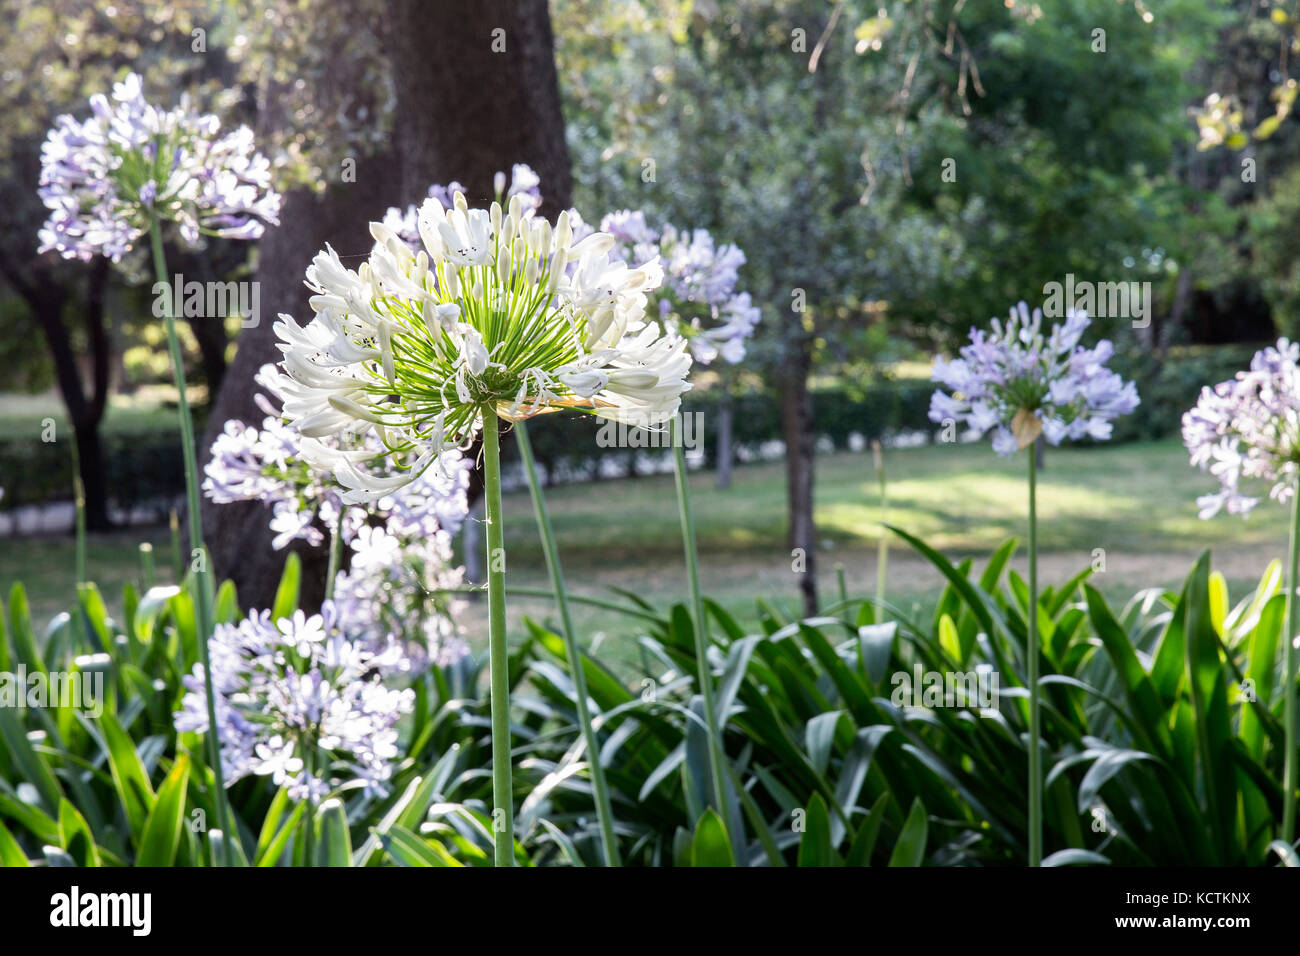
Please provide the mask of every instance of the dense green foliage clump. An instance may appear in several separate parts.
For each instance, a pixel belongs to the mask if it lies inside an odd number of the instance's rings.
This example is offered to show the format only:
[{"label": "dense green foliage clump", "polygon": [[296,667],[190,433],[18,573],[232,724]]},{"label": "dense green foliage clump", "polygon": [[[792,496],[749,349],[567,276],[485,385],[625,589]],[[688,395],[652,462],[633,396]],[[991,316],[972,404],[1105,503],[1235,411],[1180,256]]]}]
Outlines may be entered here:
[{"label": "dense green foliage clump", "polygon": [[[589,600],[620,614],[637,637],[635,655],[617,671],[583,657],[627,865],[1017,865],[1025,860],[1026,582],[1007,565],[1017,545],[1010,540],[979,570],[969,560],[954,565],[920,540],[898,531],[947,581],[933,614],[922,621],[887,603],[844,593],[816,619],[791,620],[759,598],[759,627],[750,633],[717,605],[708,603],[718,715],[722,718],[729,788],[722,815],[706,808],[707,770],[690,617],[683,605],[661,611],[631,594]],[[1271,838],[1282,802],[1278,648],[1283,602],[1275,563],[1253,592],[1234,605],[1206,553],[1178,592],[1145,591],[1112,608],[1081,572],[1062,587],[1045,589],[1037,607],[1043,692],[1047,864],[1261,865],[1297,859]],[[76,706],[0,709],[0,860],[11,866],[39,859],[62,865],[205,864],[213,853],[211,781],[193,735],[175,733],[171,718],[196,651],[191,598],[177,588],[126,589],[123,620],[111,619],[95,586],[86,584],[72,610],[35,635],[21,586],[9,596],[0,672],[102,674],[104,712],[94,720]],[[243,779],[230,790],[239,823],[236,860],[259,865],[485,865],[491,860],[486,679],[482,661],[469,657],[416,681],[417,705],[405,729],[392,794],[377,803],[344,786],[309,814],[266,778]],[[562,640],[542,623],[530,622],[510,659],[520,864],[584,865],[598,862],[598,842]],[[298,564],[291,560],[272,612],[288,616],[297,604]],[[227,584],[217,596],[220,621],[239,617],[235,591]],[[949,696],[928,696],[935,674]]]}]

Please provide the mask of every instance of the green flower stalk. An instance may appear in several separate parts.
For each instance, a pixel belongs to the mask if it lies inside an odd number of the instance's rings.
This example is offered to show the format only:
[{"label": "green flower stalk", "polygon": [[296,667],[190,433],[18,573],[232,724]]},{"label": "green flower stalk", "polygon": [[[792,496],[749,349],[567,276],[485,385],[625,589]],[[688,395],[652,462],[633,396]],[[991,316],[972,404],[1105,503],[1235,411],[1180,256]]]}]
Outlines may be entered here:
[{"label": "green flower stalk", "polygon": [[708,656],[710,643],[707,617],[699,577],[697,540],[689,490],[688,473],[679,423],[674,419],[671,428],[671,442],[674,452],[675,479],[692,610],[697,676],[703,701],[709,740],[709,765],[714,805],[723,823],[733,850],[738,849],[737,834],[732,832],[731,814],[727,811],[724,769],[725,754],[722,743],[722,729],[726,715],[717,715],[712,670]]},{"label": "green flower stalk", "polygon": [[[102,254],[117,263],[137,251],[144,236],[148,235],[157,282],[170,287],[163,251],[162,226],[174,226],[183,242],[197,247],[205,235],[241,239],[259,239],[266,223],[276,223],[281,197],[270,187],[270,162],[254,150],[252,131],[245,126],[221,135],[219,119],[193,111],[185,98],[172,110],[162,110],[145,100],[142,79],[132,72],[113,87],[112,100],[98,93],[89,100],[91,115],[81,122],[68,115],[58,117],[42,148],[39,193],[50,214],[39,234],[41,252],[52,248],[65,257],[89,261]],[[199,489],[193,430],[174,315],[168,307],[164,320],[178,395],[191,545],[198,555],[193,582],[199,653],[205,678],[210,678],[208,643],[212,635],[214,598],[199,521]],[[227,838],[223,842],[227,865],[233,862],[233,840],[238,839],[224,788],[219,746],[214,732],[207,735],[218,816]],[[216,727],[215,704],[208,693],[209,726]],[[84,562],[84,532],[79,529],[79,564]]]},{"label": "green flower stalk", "polygon": [[505,208],[471,209],[458,191],[449,208],[433,196],[420,207],[415,221],[422,247],[415,250],[387,224],[372,222],[373,250],[356,271],[346,269],[330,247],[319,254],[306,274],[315,318],[304,328],[285,315],[276,325],[283,354],[285,419],[306,437],[378,435],[379,446],[311,458],[320,442],[303,443],[304,459],[333,473],[346,503],[376,500],[406,485],[452,448],[467,449],[481,432],[486,499],[495,848],[496,865],[511,866],[514,846],[505,598],[506,563],[501,506],[499,439],[501,421],[518,422],[537,415],[571,408],[634,425],[656,426],[676,415],[691,360],[684,341],[646,321],[646,293],[661,281],[662,271],[654,260],[636,268],[610,256],[614,238],[599,232],[575,241],[568,212],[551,224],[514,194]]},{"label": "green flower stalk", "polygon": [[1300,471],[1300,345],[1281,338],[1276,346],[1263,349],[1253,357],[1249,369],[1238,372],[1235,378],[1204,389],[1196,405],[1183,416],[1182,435],[1193,464],[1212,473],[1220,482],[1220,491],[1197,498],[1201,517],[1208,518],[1222,510],[1245,516],[1261,501],[1257,493],[1267,489],[1270,499],[1292,506],[1282,667],[1284,748],[1282,817],[1278,837],[1289,846],[1295,844],[1297,792],[1300,787],[1300,758],[1297,722],[1297,640],[1300,636],[1300,602],[1295,595],[1300,582],[1300,494],[1296,494]]},{"label": "green flower stalk", "polygon": [[1022,302],[1012,309],[1008,322],[992,321],[992,335],[974,328],[958,359],[935,361],[932,377],[950,391],[938,390],[932,395],[930,419],[953,428],[962,421],[977,435],[991,434],[993,451],[1006,457],[1028,448],[1028,494],[1029,595],[1027,608],[1026,681],[1028,688],[1028,865],[1040,866],[1043,856],[1043,779],[1041,762],[1040,691],[1039,685],[1041,649],[1038,622],[1036,467],[1032,446],[1041,434],[1051,444],[1088,437],[1098,441],[1109,439],[1114,419],[1135,409],[1139,401],[1135,386],[1105,367],[1114,352],[1110,341],[1102,339],[1092,350],[1078,344],[1090,321],[1082,312],[1068,311],[1064,322],[1044,331],[1042,313]]},{"label": "green flower stalk", "polygon": [[504,529],[500,485],[499,420],[493,409],[484,409],[482,414],[487,565],[488,580],[490,702],[492,737],[492,752],[494,859],[496,867],[512,866],[514,859],[513,797],[509,700],[509,664],[506,626]]},{"label": "green flower stalk", "polygon": [[1028,568],[1027,647],[1027,681],[1031,691],[1029,701],[1029,841],[1028,854],[1030,866],[1040,866],[1043,854],[1042,815],[1043,783],[1041,760],[1041,721],[1039,688],[1041,647],[1038,628],[1037,521],[1036,497],[1037,493],[1036,458],[1031,446],[1028,456]]},{"label": "green flower stalk", "polygon": [[520,422],[514,428],[534,507],[535,515],[560,619],[567,660],[574,685],[575,706],[588,757],[602,844],[602,855],[606,866],[615,867],[620,865],[613,811],[600,754],[600,747],[589,712],[587,688],[581,654],[570,612],[566,586],[554,534],[537,473],[526,423]]},{"label": "green flower stalk", "polygon": [[876,592],[876,623],[883,623],[885,612],[888,550],[888,538],[884,530],[887,525],[887,486],[882,447],[879,440],[872,440],[872,453],[880,491],[882,532],[878,546],[878,554]]},{"label": "green flower stalk", "polygon": [[[214,593],[202,534],[199,483],[194,428],[188,400],[184,363],[171,306],[164,311],[164,322],[178,399],[178,409],[184,469],[190,545],[196,560],[192,562],[194,605],[200,663],[205,677],[205,694],[210,729],[219,727],[212,681],[209,644],[214,627]],[[234,828],[233,814],[226,797],[219,735],[212,729],[205,735],[216,793],[214,797],[223,830],[229,837],[224,843],[227,866],[233,866],[233,840],[239,838]],[[160,226],[155,220],[150,230],[154,268],[159,283],[169,282]]]}]

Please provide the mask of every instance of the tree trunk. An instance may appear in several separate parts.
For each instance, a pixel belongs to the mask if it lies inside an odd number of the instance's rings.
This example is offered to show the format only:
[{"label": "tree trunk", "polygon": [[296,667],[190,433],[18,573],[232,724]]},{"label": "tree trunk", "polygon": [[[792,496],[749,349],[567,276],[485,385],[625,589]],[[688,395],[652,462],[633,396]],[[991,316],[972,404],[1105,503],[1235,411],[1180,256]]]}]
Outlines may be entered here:
[{"label": "tree trunk", "polygon": [[212,399],[219,391],[227,367],[226,351],[229,341],[224,325],[224,318],[216,315],[189,318],[189,324],[199,348],[203,379],[211,403]]},{"label": "tree trunk", "polygon": [[809,343],[801,337],[787,343],[781,394],[782,431],[786,447],[787,488],[789,520],[789,545],[792,551],[792,565],[797,575],[806,615],[815,615],[818,608],[816,574],[816,532],[813,515],[814,467],[815,438],[812,402],[808,383],[811,361]]},{"label": "tree trunk", "polygon": [[54,365],[56,382],[65,405],[78,447],[86,510],[87,529],[104,531],[110,527],[99,431],[107,401],[111,360],[111,341],[104,323],[105,297],[109,268],[107,259],[98,256],[90,265],[87,281],[87,297],[84,304],[91,373],[88,394],[63,316],[69,298],[60,285],[67,278],[42,268],[30,275],[24,275],[7,260],[0,262],[0,270],[22,297],[41,327]]},{"label": "tree trunk", "polygon": [[105,320],[105,299],[109,274],[108,259],[97,257],[89,274],[86,308],[87,338],[91,356],[91,394],[88,401],[81,401],[73,419],[83,490],[87,530],[105,530],[112,526],[109,514],[100,429],[106,408],[110,382],[112,358],[112,346]]},{"label": "tree trunk", "polygon": [[408,202],[419,202],[430,184],[458,181],[466,187],[470,205],[485,204],[492,199],[492,176],[499,170],[508,174],[513,163],[527,163],[540,175],[545,215],[552,217],[571,205],[572,182],[558,82],[553,55],[553,34],[546,0],[478,0],[471,4],[450,0],[390,0],[402,186]]},{"label": "tree trunk", "polygon": [[[200,468],[210,459],[210,444],[231,418],[259,427],[265,414],[256,406],[254,376],[263,365],[280,361],[273,325],[277,315],[283,311],[305,325],[312,315],[308,302],[310,293],[303,284],[306,267],[328,241],[344,256],[363,255],[371,246],[367,226],[400,198],[386,173],[391,167],[391,156],[358,161],[356,183],[335,184],[320,196],[303,188],[285,195],[279,227],[270,228],[261,242],[257,280],[260,284],[261,322],[240,331],[237,351],[224,376],[199,448]],[[313,548],[298,540],[281,552],[272,549],[269,502],[241,502],[217,505],[205,499],[202,504],[204,534],[217,580],[229,579],[235,582],[242,607],[262,609],[271,605],[289,549],[299,553],[303,561],[302,602],[305,607],[317,606],[323,598],[328,558],[327,547]]]},{"label": "tree trunk", "polygon": [[105,530],[111,527],[107,504],[107,486],[102,445],[98,428],[74,428],[74,440],[76,442],[85,503],[87,531]]},{"label": "tree trunk", "polygon": [[1191,306],[1194,287],[1194,278],[1191,265],[1185,265],[1180,270],[1176,281],[1175,294],[1167,321],[1161,327],[1157,342],[1156,355],[1163,360],[1169,346],[1184,326]]},{"label": "tree trunk", "polygon": [[732,475],[733,455],[733,407],[730,395],[724,392],[718,407],[718,431],[717,435],[715,484],[718,489],[723,490],[730,488]]}]

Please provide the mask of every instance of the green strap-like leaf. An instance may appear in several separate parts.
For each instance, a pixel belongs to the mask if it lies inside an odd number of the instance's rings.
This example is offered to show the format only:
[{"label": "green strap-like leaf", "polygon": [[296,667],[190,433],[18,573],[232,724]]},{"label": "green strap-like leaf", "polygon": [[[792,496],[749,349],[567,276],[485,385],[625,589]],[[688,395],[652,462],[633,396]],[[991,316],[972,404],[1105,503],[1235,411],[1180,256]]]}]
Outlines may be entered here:
[{"label": "green strap-like leaf", "polygon": [[328,867],[347,867],[351,865],[352,857],[352,847],[346,814],[342,802],[336,798],[332,798],[322,803],[317,811],[318,840],[315,864]]},{"label": "green strap-like leaf", "polygon": [[865,821],[861,824],[850,848],[846,865],[852,867],[870,867],[871,859],[889,799],[889,792],[880,795],[869,811]]},{"label": "green strap-like leaf", "polygon": [[804,830],[799,844],[798,859],[798,867],[833,867],[843,864],[831,845],[830,821],[826,803],[819,794],[813,794],[806,811],[804,822]]},{"label": "green strap-like leaf", "polygon": [[928,817],[924,806],[918,797],[913,802],[888,864],[891,867],[919,867],[923,863],[928,837]]},{"label": "green strap-like leaf", "polygon": [[85,819],[70,802],[65,799],[59,805],[59,827],[62,847],[76,862],[79,867],[99,867],[100,861],[93,834]]},{"label": "green strap-like leaf", "polygon": [[298,606],[301,581],[301,560],[295,552],[289,552],[272,606],[272,619],[291,618]]},{"label": "green strap-like leaf", "polygon": [[136,866],[170,866],[174,864],[181,839],[190,766],[189,755],[181,754],[159,789],[156,802],[146,822],[137,853]]},{"label": "green strap-like leaf", "polygon": [[0,822],[0,867],[14,868],[31,866],[28,860],[10,831],[6,828],[4,824]]},{"label": "green strap-like leaf", "polygon": [[440,842],[425,840],[407,828],[400,825],[394,825],[380,838],[385,850],[398,865],[406,867],[458,867],[463,865],[452,856]]},{"label": "green strap-like leaf", "polygon": [[697,824],[691,847],[691,867],[735,867],[735,859],[722,820],[713,809],[709,808],[701,816]]}]

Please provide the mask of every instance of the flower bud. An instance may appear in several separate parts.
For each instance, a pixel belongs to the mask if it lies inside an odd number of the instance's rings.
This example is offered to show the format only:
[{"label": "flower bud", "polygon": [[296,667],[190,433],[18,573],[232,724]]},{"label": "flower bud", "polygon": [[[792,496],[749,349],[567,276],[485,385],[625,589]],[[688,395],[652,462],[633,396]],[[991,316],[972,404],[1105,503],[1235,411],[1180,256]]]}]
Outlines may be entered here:
[{"label": "flower bud", "polygon": [[567,250],[570,244],[572,234],[571,229],[569,211],[566,210],[561,212],[557,220],[554,237],[555,250],[559,251],[562,250]]}]

